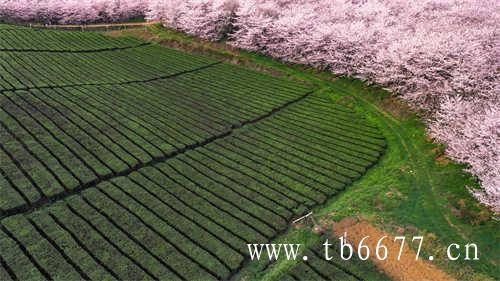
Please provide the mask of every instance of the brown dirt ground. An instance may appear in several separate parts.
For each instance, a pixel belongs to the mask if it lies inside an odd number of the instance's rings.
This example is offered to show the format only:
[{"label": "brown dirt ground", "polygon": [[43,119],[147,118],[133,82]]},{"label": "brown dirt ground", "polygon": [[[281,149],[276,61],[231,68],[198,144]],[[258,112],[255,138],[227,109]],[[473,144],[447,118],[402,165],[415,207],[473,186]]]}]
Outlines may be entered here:
[{"label": "brown dirt ground", "polygon": [[[78,25],[74,24],[62,25],[50,25],[51,28],[83,28],[81,27],[87,28],[106,27],[121,26],[125,27],[142,26],[146,26],[153,25],[159,23],[159,21],[148,21],[146,22],[142,22],[120,23],[110,23],[94,24]],[[45,25],[35,24],[34,23],[33,27],[46,27]]]},{"label": "brown dirt ground", "polygon": [[[370,238],[365,239],[363,244],[368,246],[370,250],[370,257],[376,266],[383,271],[389,276],[395,280],[408,281],[422,281],[426,280],[433,281],[456,280],[433,264],[422,257],[415,261],[416,253],[408,245],[411,239],[407,236],[400,260],[396,260],[399,252],[401,243],[401,240],[394,241],[394,237],[384,232],[367,222],[360,221],[352,218],[346,218],[338,222],[333,224],[333,231],[337,238],[347,232],[347,241],[353,245],[358,245],[363,237],[368,236]],[[375,258],[375,251],[378,240],[384,236],[388,236],[380,243],[388,248],[388,253],[387,259],[382,261]]]}]

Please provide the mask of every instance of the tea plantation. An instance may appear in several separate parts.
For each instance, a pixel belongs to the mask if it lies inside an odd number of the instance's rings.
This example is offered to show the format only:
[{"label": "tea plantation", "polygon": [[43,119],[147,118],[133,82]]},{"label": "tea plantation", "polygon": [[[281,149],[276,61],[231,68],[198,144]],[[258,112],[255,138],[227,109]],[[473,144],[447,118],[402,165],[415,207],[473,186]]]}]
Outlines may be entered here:
[{"label": "tea plantation", "polygon": [[[231,279],[249,260],[246,243],[267,243],[288,229],[292,220],[336,195],[365,173],[380,158],[386,144],[379,130],[356,113],[304,85],[214,60],[130,38],[113,39],[97,33],[37,30],[0,24],[0,275],[2,280],[113,280],[141,280],[145,279],[180,280]],[[320,278],[335,276],[357,280],[372,276],[371,269],[363,270],[364,264],[356,263],[346,265],[313,261],[313,265],[301,262],[285,279],[300,279],[304,267],[313,267]]]}]

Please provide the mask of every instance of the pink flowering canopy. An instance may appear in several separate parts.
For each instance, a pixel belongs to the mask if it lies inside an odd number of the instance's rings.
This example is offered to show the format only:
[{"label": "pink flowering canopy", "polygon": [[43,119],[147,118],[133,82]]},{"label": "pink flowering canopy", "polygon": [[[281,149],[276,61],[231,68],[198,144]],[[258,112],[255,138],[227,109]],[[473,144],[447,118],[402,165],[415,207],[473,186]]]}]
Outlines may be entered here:
[{"label": "pink flowering canopy", "polygon": [[0,0],[0,19],[4,19],[10,21],[27,21],[31,22],[59,24],[76,23],[111,22],[120,21],[141,16],[143,16],[147,7],[145,0],[48,0]]},{"label": "pink flowering canopy", "polygon": [[290,62],[310,65],[340,74],[352,76],[382,85],[408,101],[414,107],[423,109],[430,113],[427,121],[429,133],[438,140],[447,144],[448,155],[457,160],[469,164],[469,170],[481,180],[484,191],[474,193],[483,202],[500,212],[500,90],[499,86],[500,54],[500,0],[424,0],[420,1],[386,0],[147,0],[140,1],[124,0],[0,0],[0,17],[4,19],[59,23],[83,23],[105,21],[117,21],[142,15],[150,19],[161,19],[164,24],[209,40],[226,40],[233,46],[263,53]]}]

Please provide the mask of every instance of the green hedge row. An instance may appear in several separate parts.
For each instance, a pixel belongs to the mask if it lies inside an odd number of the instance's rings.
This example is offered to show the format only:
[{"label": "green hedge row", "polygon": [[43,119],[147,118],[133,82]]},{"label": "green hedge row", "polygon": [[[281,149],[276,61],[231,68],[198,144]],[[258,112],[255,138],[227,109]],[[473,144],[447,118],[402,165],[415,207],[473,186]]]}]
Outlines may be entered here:
[{"label": "green hedge row", "polygon": [[[228,279],[248,261],[247,243],[266,243],[286,230],[291,220],[335,195],[366,172],[367,168],[375,163],[383,152],[385,143],[378,129],[348,108],[332,103],[328,98],[317,93],[310,94],[307,86],[224,63],[215,64],[209,59],[151,45],[111,51],[76,52],[93,46],[97,50],[115,42],[97,38],[80,38],[81,45],[65,45],[66,41],[89,35],[54,32],[44,38],[53,39],[50,52],[33,52],[22,48],[31,41],[22,41],[19,34],[6,40],[19,40],[17,47],[24,52],[0,51],[0,194],[0,246],[0,274],[16,279],[30,280],[55,279],[141,280],[145,279],[192,280]],[[313,259],[297,266],[285,278],[352,278],[365,269],[356,264],[328,263]],[[319,250],[314,249],[308,254],[320,256]],[[201,70],[188,71],[207,66]]]},{"label": "green hedge row", "polygon": [[[10,90],[39,87],[48,87],[89,84],[116,83],[128,83],[132,81],[146,81],[200,68],[214,63],[215,61],[201,57],[181,55],[179,51],[165,48],[155,45],[148,45],[122,50],[82,53],[34,52],[0,52],[0,74],[6,82],[11,85],[2,90]],[[5,86],[5,82],[1,84]]]},{"label": "green hedge row", "polygon": [[[233,128],[256,119],[289,101],[303,95],[306,88],[297,84],[296,89],[292,89],[290,82],[261,75],[245,76],[250,72],[238,73],[239,69],[222,63],[197,73],[185,74],[175,78],[148,82],[119,85],[82,86],[74,87],[32,89],[28,91],[5,91],[2,96],[0,132],[6,141],[2,146],[0,153],[4,154],[5,163],[0,171],[4,174],[7,183],[1,187],[9,194],[0,201],[0,209],[7,210],[32,203],[91,183],[112,175],[125,172],[204,142],[209,139],[226,134]],[[273,85],[288,85],[282,92],[268,89],[261,79]],[[205,79],[214,75],[224,76],[224,83],[210,83]],[[249,84],[254,84],[250,92],[238,93]],[[252,105],[258,101],[258,106]]]},{"label": "green hedge row", "polygon": [[308,257],[307,261],[301,261],[277,279],[284,281],[295,280],[381,280],[392,280],[387,276],[378,270],[370,260],[361,260],[354,254],[350,260],[345,261],[340,258],[339,245],[339,240],[333,238],[328,240],[332,244],[328,250],[328,256],[332,260],[326,260],[324,241],[305,251],[303,255]]},{"label": "green hedge row", "polygon": [[3,25],[0,28],[0,50],[19,51],[24,51],[28,50],[35,51],[72,51],[76,52],[87,51],[91,51],[133,47],[145,43],[132,37],[120,38],[110,38],[99,33],[83,32],[74,32],[70,31],[64,32],[49,30],[40,30],[16,27],[9,25]]},{"label": "green hedge row", "polygon": [[[79,195],[68,197],[29,215],[8,217],[2,220],[2,238],[8,250],[0,256],[10,271],[20,276],[27,273],[20,271],[30,263],[33,268],[30,274],[40,274],[55,278],[67,278],[66,273],[85,277],[111,279],[115,278],[206,279],[228,279],[248,258],[246,243],[264,243],[285,230],[293,217],[331,197],[361,175],[375,160],[375,153],[367,156],[360,151],[339,150],[338,145],[349,147],[350,141],[334,143],[323,134],[343,134],[337,126],[327,126],[329,121],[318,122],[317,127],[294,119],[295,128],[281,120],[292,120],[296,112],[287,107],[260,122],[235,130],[232,134],[148,167],[143,168],[124,177],[116,177],[84,191]],[[300,263],[284,276],[282,280],[306,280],[313,278],[320,280],[354,280],[380,276],[378,272],[360,262],[343,262],[337,256],[333,261],[323,262],[321,248],[314,248],[306,253],[310,259]],[[112,92],[109,97],[101,97],[93,92],[85,94],[87,102],[99,103],[93,116],[100,116],[100,120],[110,115],[117,119],[128,120],[118,94]],[[134,119],[138,125],[147,122],[152,130],[157,129],[158,137],[165,140],[159,132],[167,129],[160,127],[164,117],[157,111],[159,122],[154,122],[147,113],[170,105],[147,104],[145,100],[140,101],[145,104],[142,119]],[[125,129],[132,129],[132,122],[119,129],[122,134],[132,139]],[[73,122],[84,119],[83,106],[79,106],[78,119],[74,116]],[[309,101],[320,97],[313,95],[301,101],[315,108]],[[113,113],[105,112],[105,107],[113,105],[119,109]],[[45,118],[60,118],[55,110]],[[367,151],[381,153],[383,144],[376,149]],[[18,261],[11,258],[15,253],[23,257]],[[356,113],[350,112],[351,119],[356,121]],[[54,260],[58,262],[57,268],[49,263]],[[122,268],[117,261],[127,265],[127,269]],[[154,101],[161,102],[156,96],[151,96]],[[37,115],[42,125],[44,119]],[[131,105],[131,113],[137,110]],[[197,129],[204,128],[201,122]],[[25,235],[32,232],[35,237]],[[115,142],[119,140],[108,135]],[[322,131],[314,131],[318,126]]]}]

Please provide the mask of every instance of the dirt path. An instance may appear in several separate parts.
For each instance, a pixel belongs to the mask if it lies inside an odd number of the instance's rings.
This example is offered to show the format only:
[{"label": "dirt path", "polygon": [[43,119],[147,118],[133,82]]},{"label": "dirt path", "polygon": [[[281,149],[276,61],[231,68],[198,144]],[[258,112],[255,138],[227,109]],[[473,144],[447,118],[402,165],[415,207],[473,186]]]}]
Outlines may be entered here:
[{"label": "dirt path", "polygon": [[[363,241],[363,245],[367,245],[370,250],[370,257],[377,267],[385,272],[389,276],[395,280],[406,281],[413,281],[417,280],[422,281],[426,280],[431,281],[441,281],[456,280],[433,264],[422,257],[415,261],[416,253],[408,245],[409,241],[405,241],[400,260],[397,260],[401,244],[400,240],[394,241],[394,237],[380,230],[374,226],[366,222],[358,221],[352,218],[346,218],[337,223],[334,223],[333,228],[336,237],[340,237],[346,232],[348,242],[353,245],[358,245],[363,237],[370,236]],[[387,236],[380,244],[387,247],[387,259],[382,261],[374,258],[378,240],[383,236]],[[381,250],[379,255],[383,255],[383,250]]]},{"label": "dirt path", "polygon": [[44,28],[65,29],[83,29],[90,28],[88,29],[99,28],[105,28],[128,27],[133,27],[148,26],[160,23],[160,21],[148,21],[147,22],[143,22],[121,23],[105,23],[99,24],[77,25],[49,25],[35,24],[31,25],[31,27],[38,28]]}]

